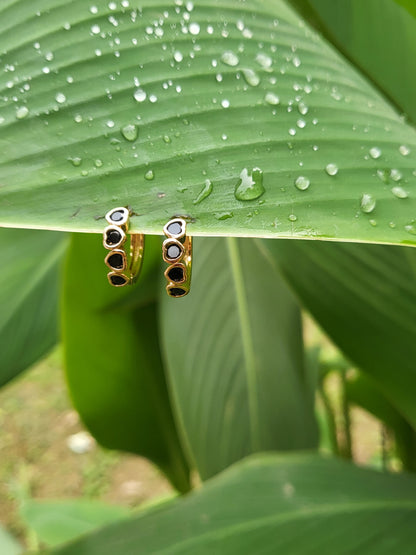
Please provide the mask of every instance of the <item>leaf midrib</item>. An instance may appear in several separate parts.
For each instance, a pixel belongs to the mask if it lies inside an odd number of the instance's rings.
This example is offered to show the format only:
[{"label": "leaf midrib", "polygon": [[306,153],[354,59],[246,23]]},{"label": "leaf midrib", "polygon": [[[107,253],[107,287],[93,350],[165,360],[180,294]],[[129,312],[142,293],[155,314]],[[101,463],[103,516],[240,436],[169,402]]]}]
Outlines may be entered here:
[{"label": "leaf midrib", "polygon": [[247,385],[247,391],[249,414],[249,422],[251,450],[256,451],[260,450],[261,443],[260,438],[257,377],[258,371],[254,349],[246,291],[242,270],[241,257],[238,245],[238,239],[230,237],[226,239],[230,262],[240,328],[241,332],[245,374]]}]

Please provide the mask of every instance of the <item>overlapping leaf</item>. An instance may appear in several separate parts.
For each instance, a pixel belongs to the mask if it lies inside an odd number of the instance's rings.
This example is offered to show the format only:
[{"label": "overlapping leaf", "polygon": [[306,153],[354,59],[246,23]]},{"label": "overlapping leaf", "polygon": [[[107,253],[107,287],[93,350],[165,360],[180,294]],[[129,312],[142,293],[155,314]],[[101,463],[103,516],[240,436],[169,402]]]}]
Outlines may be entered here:
[{"label": "overlapping leaf", "polygon": [[239,464],[211,481],[202,490],[152,513],[134,518],[131,522],[118,523],[53,552],[60,555],[109,555],[119,551],[126,555],[166,553],[183,555],[220,553],[224,555],[263,553],[288,553],[295,555],[309,555],[320,553],[387,555],[394,553],[412,553],[416,536],[414,521],[416,514],[416,479],[409,476],[394,476],[357,468],[344,462],[307,455],[288,456],[262,455]]},{"label": "overlapping leaf", "polygon": [[[366,241],[415,244],[416,182],[415,169],[416,135],[370,85],[326,43],[307,28],[282,0],[249,1],[239,4],[231,0],[184,3],[143,1],[139,7],[99,0],[91,6],[80,0],[69,3],[60,0],[18,1],[2,3],[0,15],[0,48],[4,70],[0,82],[1,103],[0,172],[0,225],[91,231],[101,231],[103,214],[114,204],[131,205],[136,215],[132,220],[133,229],[159,234],[167,218],[174,214],[190,215],[192,234],[332,238]],[[263,171],[263,184],[253,185],[249,173],[256,167]],[[241,175],[248,193],[235,195]]]},{"label": "overlapping leaf", "polygon": [[381,390],[401,414],[416,426],[415,392],[416,388],[416,290],[415,286],[416,268],[416,251],[393,246],[336,244],[300,241],[265,241],[264,244],[276,257],[283,272],[305,306],[351,360],[374,379]]},{"label": "overlapping leaf", "polygon": [[26,230],[11,230],[1,229],[0,233],[2,266],[0,276],[0,343],[1,347],[0,368],[0,385],[4,384],[25,369],[48,351],[59,339],[58,306],[60,267],[67,241],[64,234]]},{"label": "overlapping leaf", "polygon": [[309,391],[305,374],[299,310],[290,292],[278,272],[273,259],[250,239],[234,239],[206,238],[195,241],[192,292],[180,301],[167,297],[164,292],[161,313],[162,336],[173,397],[190,453],[202,477],[207,478],[248,454],[266,450],[284,450],[314,447],[317,442],[316,426],[313,415],[313,392]]},{"label": "overlapping leaf", "polygon": [[404,112],[416,123],[416,102],[414,93],[416,86],[416,3],[412,0],[341,0],[306,0],[316,11],[317,16],[326,28],[329,34],[345,53],[366,72],[375,83],[390,96],[400,109]]},{"label": "overlapping leaf", "polygon": [[106,272],[103,260],[105,252],[98,237],[94,235],[74,235],[67,262],[63,300],[63,336],[65,348],[66,372],[71,395],[75,405],[85,423],[100,443],[110,448],[128,451],[145,456],[157,463],[179,490],[187,490],[189,486],[189,473],[178,438],[172,415],[159,348],[156,315],[154,269],[160,249],[159,241],[152,245],[152,238],[147,238],[146,263],[138,288],[117,289],[110,287],[105,276]]}]

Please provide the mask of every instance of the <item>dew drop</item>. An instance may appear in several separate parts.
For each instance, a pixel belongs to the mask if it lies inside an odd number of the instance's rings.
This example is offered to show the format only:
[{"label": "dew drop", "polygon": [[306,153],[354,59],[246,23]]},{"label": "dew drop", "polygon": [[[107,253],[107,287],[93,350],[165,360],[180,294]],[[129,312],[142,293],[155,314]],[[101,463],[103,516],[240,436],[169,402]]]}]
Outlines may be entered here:
[{"label": "dew drop", "polygon": [[325,169],[326,173],[330,176],[334,176],[337,175],[338,171],[338,167],[337,165],[333,163],[328,163]]},{"label": "dew drop", "polygon": [[367,193],[364,193],[361,198],[360,205],[362,212],[367,213],[372,213],[374,210],[376,205],[376,201],[372,195]]},{"label": "dew drop", "polygon": [[55,99],[59,104],[61,104],[65,103],[66,99],[66,97],[62,92],[56,94]]},{"label": "dew drop", "polygon": [[213,187],[212,183],[210,179],[206,179],[205,182],[204,186],[198,195],[196,199],[194,199],[193,204],[196,205],[203,201],[205,199],[212,193]]},{"label": "dew drop", "polygon": [[82,162],[82,158],[78,157],[72,157],[68,158],[68,161],[72,163],[73,166],[78,167],[80,166]]},{"label": "dew drop", "polygon": [[253,70],[248,68],[246,68],[241,70],[244,78],[248,85],[253,86],[253,87],[258,86],[260,82],[260,78],[257,73]]},{"label": "dew drop", "polygon": [[263,53],[258,53],[256,57],[256,61],[263,69],[268,70],[271,68],[273,62],[271,57]]},{"label": "dew drop", "polygon": [[297,221],[297,216],[294,214],[290,214],[288,217],[289,221],[293,222]]},{"label": "dew drop", "polygon": [[138,136],[138,127],[134,124],[127,124],[121,129],[121,133],[124,138],[129,141],[132,142],[136,140]]},{"label": "dew drop", "polygon": [[112,120],[108,120],[106,123],[107,127],[112,128],[114,128],[115,124],[116,123]]},{"label": "dew drop", "polygon": [[296,188],[302,191],[303,191],[308,189],[310,185],[310,180],[306,177],[304,176],[300,176],[296,178],[295,183]]},{"label": "dew drop", "polygon": [[200,31],[200,26],[198,23],[194,22],[189,25],[189,31],[191,35],[198,35]]},{"label": "dew drop", "polygon": [[221,102],[221,106],[224,108],[229,108],[230,104],[230,101],[227,99],[223,99]]},{"label": "dew drop", "polygon": [[233,212],[224,212],[220,213],[215,213],[214,216],[216,219],[221,221],[229,219],[233,217]]},{"label": "dew drop", "polygon": [[280,99],[279,98],[275,93],[271,92],[267,92],[265,96],[265,101],[270,105],[277,105],[280,103]]},{"label": "dew drop", "polygon": [[400,199],[404,199],[408,198],[408,193],[400,186],[396,186],[391,189],[391,190],[394,195],[398,198]]},{"label": "dew drop", "polygon": [[95,24],[91,27],[91,32],[93,35],[97,35],[99,34],[101,30],[99,25]]},{"label": "dew drop", "polygon": [[379,159],[382,153],[380,148],[376,147],[372,147],[369,152],[370,156],[374,159]]},{"label": "dew drop", "polygon": [[99,168],[103,166],[103,163],[101,159],[96,159],[94,163],[97,168]]},{"label": "dew drop", "polygon": [[146,99],[147,95],[145,91],[142,89],[136,89],[136,90],[134,93],[134,99],[138,102],[142,102]]},{"label": "dew drop", "polygon": [[18,107],[16,111],[16,118],[19,119],[24,119],[29,113],[29,109],[25,106],[20,106],[22,107]]},{"label": "dew drop", "polygon": [[410,154],[410,148],[405,145],[401,145],[399,148],[399,152],[404,156],[406,156]]},{"label": "dew drop", "polygon": [[247,168],[244,168],[240,174],[240,178],[235,190],[235,196],[237,200],[245,201],[254,200],[260,197],[265,191],[263,184],[263,172],[260,168],[256,167],[249,172]]},{"label": "dew drop", "polygon": [[164,135],[163,137],[163,141],[167,144],[171,143],[171,139],[168,135]]},{"label": "dew drop", "polygon": [[416,221],[414,220],[409,224],[405,225],[405,231],[411,234],[412,235],[416,235]]},{"label": "dew drop", "polygon": [[309,109],[307,105],[305,103],[301,102],[298,105],[298,110],[301,115],[306,115],[308,113]]},{"label": "dew drop", "polygon": [[183,60],[183,54],[179,51],[175,51],[173,55],[175,61],[179,63],[180,62]]},{"label": "dew drop", "polygon": [[393,181],[397,182],[401,180],[403,176],[400,170],[396,169],[391,169],[390,173],[390,177],[391,177]]},{"label": "dew drop", "polygon": [[148,170],[145,174],[145,176],[144,176],[146,180],[150,181],[154,179],[154,174],[153,170]]},{"label": "dew drop", "polygon": [[389,170],[382,169],[378,169],[376,173],[377,173],[377,175],[382,182],[387,184],[389,181],[389,174],[390,176]]},{"label": "dew drop", "polygon": [[238,57],[234,52],[230,51],[225,51],[221,56],[221,61],[225,64],[232,67],[237,66],[239,62],[239,58]]}]

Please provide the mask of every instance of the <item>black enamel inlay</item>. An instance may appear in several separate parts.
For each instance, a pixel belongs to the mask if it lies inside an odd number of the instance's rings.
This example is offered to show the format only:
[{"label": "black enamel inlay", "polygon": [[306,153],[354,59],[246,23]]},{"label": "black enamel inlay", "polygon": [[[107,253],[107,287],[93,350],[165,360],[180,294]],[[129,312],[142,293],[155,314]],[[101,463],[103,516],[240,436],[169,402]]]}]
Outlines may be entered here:
[{"label": "black enamel inlay", "polygon": [[168,290],[170,296],[174,297],[178,297],[183,296],[186,292],[184,289],[175,287]]},{"label": "black enamel inlay", "polygon": [[172,222],[174,223],[169,224],[167,228],[167,231],[172,235],[180,235],[182,232],[182,227],[181,223],[177,222]]},{"label": "black enamel inlay", "polygon": [[125,216],[123,212],[119,211],[118,211],[111,213],[110,219],[115,222],[118,222],[124,219]]},{"label": "black enamel inlay", "polygon": [[110,277],[111,283],[114,285],[119,285],[117,286],[123,285],[126,283],[126,279],[122,276],[118,275],[113,275],[111,276]]},{"label": "black enamel inlay", "polygon": [[107,260],[110,266],[115,269],[122,269],[124,265],[124,263],[123,256],[119,253],[115,253],[110,256]]},{"label": "black enamel inlay", "polygon": [[171,260],[175,260],[179,258],[181,254],[181,250],[178,246],[173,244],[168,246],[166,251],[167,257],[168,258]]},{"label": "black enamel inlay", "polygon": [[110,230],[107,234],[106,239],[106,243],[109,245],[114,245],[118,244],[121,240],[122,236],[121,233],[116,230]]},{"label": "black enamel inlay", "polygon": [[171,268],[168,272],[168,276],[171,281],[176,282],[182,282],[184,279],[184,269],[181,267],[176,266]]}]

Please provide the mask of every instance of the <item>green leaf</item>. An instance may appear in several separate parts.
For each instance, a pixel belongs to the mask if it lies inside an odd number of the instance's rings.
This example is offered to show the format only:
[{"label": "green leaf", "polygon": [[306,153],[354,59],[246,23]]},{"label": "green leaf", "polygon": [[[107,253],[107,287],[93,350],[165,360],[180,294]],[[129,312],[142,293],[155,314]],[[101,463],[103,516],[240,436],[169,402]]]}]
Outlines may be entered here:
[{"label": "green leaf", "polygon": [[48,546],[55,546],[76,538],[81,535],[120,519],[127,518],[130,513],[128,509],[124,507],[108,505],[100,502],[81,499],[73,499],[69,500],[50,500],[46,501],[32,500],[25,501],[20,511],[21,517],[26,525],[34,532],[42,543]]},{"label": "green leaf", "polygon": [[413,0],[364,0],[307,0],[315,10],[320,20],[327,28],[329,33],[342,50],[369,75],[372,80],[416,123],[416,104],[414,92],[416,88],[416,7]]},{"label": "green leaf", "polygon": [[307,555],[319,553],[386,555],[393,553],[412,553],[416,539],[414,520],[416,513],[416,481],[414,477],[385,474],[358,468],[341,461],[321,458],[313,455],[281,455],[270,454],[255,457],[236,465],[211,481],[201,490],[173,503],[162,510],[114,525],[54,552],[60,555],[105,555],[117,552],[126,555],[141,553],[152,554],[220,554],[285,553]]},{"label": "green leaf", "polygon": [[163,292],[161,312],[162,337],[174,402],[189,451],[202,478],[209,477],[250,453],[267,450],[283,450],[315,447],[317,442],[316,426],[313,414],[313,392],[308,388],[305,374],[299,310],[270,256],[251,239],[236,239],[206,238],[195,241],[191,294],[179,301],[169,297]]},{"label": "green leaf", "polygon": [[22,546],[18,543],[16,539],[9,534],[1,525],[0,527],[0,553],[3,555],[19,555],[24,552]]},{"label": "green leaf", "polygon": [[356,365],[371,377],[390,402],[416,427],[416,407],[415,402],[416,374],[414,362],[416,358],[416,290],[415,286],[416,268],[416,250],[397,247],[374,245],[362,245],[277,241],[266,241],[265,244],[277,259],[282,271],[304,305],[335,342]]},{"label": "green leaf", "polygon": [[413,0],[394,0],[396,3],[402,6],[414,17],[416,17],[416,6]]},{"label": "green leaf", "polygon": [[182,491],[189,489],[189,473],[179,442],[170,406],[158,341],[158,335],[154,297],[158,281],[155,277],[156,264],[160,255],[160,241],[148,236],[146,244],[146,260],[138,287],[118,289],[110,287],[106,277],[105,254],[100,237],[93,235],[74,235],[68,255],[63,296],[63,335],[65,351],[67,377],[72,399],[84,422],[99,442],[106,447],[133,452],[147,457],[160,466],[176,487]]},{"label": "green leaf", "polygon": [[0,385],[4,385],[46,353],[58,341],[58,287],[60,264],[67,242],[65,234],[27,230],[14,230],[0,229],[2,270],[0,276],[0,342],[1,346],[0,369]]},{"label": "green leaf", "polygon": [[[0,147],[0,221],[5,225],[97,232],[102,230],[102,217],[114,205],[129,205],[133,208],[132,230],[160,234],[167,218],[177,213],[191,217],[190,231],[195,235],[229,235],[276,237],[313,237],[361,241],[415,244],[416,182],[415,169],[416,135],[367,81],[331,47],[307,27],[282,0],[248,0],[241,5],[232,0],[200,0],[189,13],[185,4],[155,5],[153,0],[142,1],[140,9],[118,6],[113,11],[107,0],[98,0],[92,9],[82,0],[67,3],[60,0],[17,0],[1,5],[0,46],[5,72],[0,81],[2,117]],[[260,167],[263,184],[257,169],[257,186],[251,183],[250,172]],[[391,189],[400,186],[407,198],[397,198]],[[403,157],[398,147],[407,146],[413,153]]]}]

